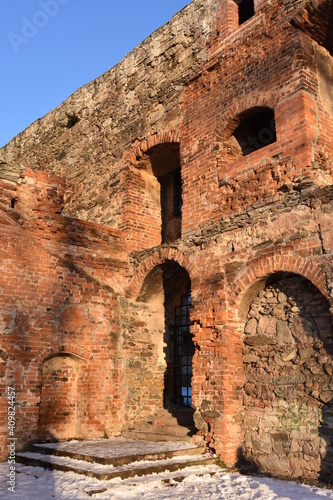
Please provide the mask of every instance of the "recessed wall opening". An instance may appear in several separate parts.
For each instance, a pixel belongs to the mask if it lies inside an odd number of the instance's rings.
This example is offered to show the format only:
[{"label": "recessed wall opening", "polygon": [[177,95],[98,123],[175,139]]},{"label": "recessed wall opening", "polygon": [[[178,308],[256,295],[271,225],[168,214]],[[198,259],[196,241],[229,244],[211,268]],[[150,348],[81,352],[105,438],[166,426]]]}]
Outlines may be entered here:
[{"label": "recessed wall opening", "polygon": [[239,25],[241,25],[249,19],[254,16],[255,12],[254,5],[254,0],[235,0],[235,2],[238,6]]},{"label": "recessed wall opening", "polygon": [[191,284],[189,276],[185,269],[174,262],[168,262],[163,265],[163,279],[165,322],[166,358],[167,366],[165,374],[165,385],[164,398],[165,406],[170,408],[190,407],[192,402],[192,390],[191,386],[192,372],[192,360],[194,352],[194,345],[190,328],[191,322],[190,318],[191,308]]},{"label": "recessed wall opening", "polygon": [[190,318],[190,310],[192,302],[190,286],[188,287],[185,294],[180,297],[179,304],[175,306],[174,320],[175,324],[174,329],[174,389],[175,402],[181,407],[191,407],[192,401],[192,388],[191,384],[192,376],[192,360],[195,348],[190,330],[191,321]]},{"label": "recessed wall opening", "polygon": [[[163,355],[165,367],[163,385],[163,407],[169,409],[190,408],[192,403],[192,361],[195,349],[191,329],[191,316],[192,306],[190,278],[186,270],[174,261],[167,261],[157,266],[147,275],[138,298],[138,302],[144,302],[157,313],[151,315],[147,326],[152,332],[158,324],[158,330],[161,334],[158,338],[159,346],[163,346]],[[156,380],[155,385],[157,386],[161,383]]]},{"label": "recessed wall opening", "polygon": [[[311,465],[312,476],[327,481],[332,479],[331,459],[333,452],[333,444],[331,440],[331,421],[333,413],[333,400],[331,391],[333,362],[332,316],[329,303],[319,290],[306,278],[297,274],[280,271],[265,278],[247,291],[252,299],[247,312],[244,326],[243,349],[244,382],[243,391],[244,398],[243,421],[244,438],[242,454],[245,459],[259,467],[265,467],[272,473],[284,469],[291,477],[304,477],[309,469],[309,460],[305,455],[300,457],[299,451],[308,447],[316,458]],[[268,463],[273,452],[275,455],[274,462]],[[290,465],[297,463],[297,467]]]},{"label": "recessed wall opening", "polygon": [[41,398],[38,429],[39,439],[45,439],[50,440],[75,438],[80,436],[81,429],[83,420],[86,413],[85,400],[83,396],[83,388],[85,379],[84,370],[84,361],[80,357],[70,354],[59,353],[48,358],[43,362],[42,369],[42,377]]},{"label": "recessed wall opening", "polygon": [[181,168],[180,163],[180,148],[179,143],[168,143],[155,146],[148,151],[151,164],[152,172],[156,177],[160,185],[160,196],[161,218],[162,223],[161,232],[162,243],[173,242],[181,237],[182,196]]},{"label": "recessed wall opening", "polygon": [[233,136],[237,141],[244,156],[261,149],[277,141],[276,134],[274,110],[267,108],[256,108],[243,114],[240,118],[240,122],[239,124],[233,133]]},{"label": "recessed wall opening", "polygon": [[[321,20],[317,18],[315,25],[317,25],[319,33],[318,32],[319,37],[316,41],[326,48],[332,57],[333,55],[333,39],[332,35],[333,31],[333,3],[328,1],[326,5],[328,10],[323,10],[322,12],[326,19],[322,19],[322,22],[318,22]],[[310,25],[313,23],[311,22],[308,24]]]}]

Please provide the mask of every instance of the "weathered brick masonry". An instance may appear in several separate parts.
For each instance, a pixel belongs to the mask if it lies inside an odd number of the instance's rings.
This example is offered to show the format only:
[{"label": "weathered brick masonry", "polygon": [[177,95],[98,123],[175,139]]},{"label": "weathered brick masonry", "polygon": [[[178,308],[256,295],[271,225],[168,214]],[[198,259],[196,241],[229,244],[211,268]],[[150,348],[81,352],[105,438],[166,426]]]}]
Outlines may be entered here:
[{"label": "weathered brick masonry", "polygon": [[[13,383],[17,390],[17,433],[20,445],[36,439],[115,435],[160,408],[192,403],[197,431],[228,465],[244,458],[279,476],[332,479],[333,467],[333,280],[332,261],[333,239],[333,119],[332,0],[242,0],[195,0],[112,69],[71,96],[68,100],[24,131],[0,151],[1,267],[0,277],[2,458],[6,458],[6,387]],[[176,333],[190,327],[178,326],[179,311],[187,311],[190,303],[191,330],[194,346],[191,383],[180,381]],[[75,113],[80,120],[71,127],[66,113]]]},{"label": "weathered brick masonry", "polygon": [[61,216],[64,182],[47,173],[0,164],[1,233],[1,368],[1,449],[4,454],[7,435],[7,410],[6,391],[9,384],[17,389],[17,405],[16,436],[21,446],[30,440],[54,435],[63,438],[75,435],[79,437],[104,435],[106,420],[116,429],[121,417],[121,390],[122,370],[118,352],[119,316],[119,300],[110,284],[117,275],[119,284],[123,281],[127,266],[123,243],[118,231],[87,222]]}]

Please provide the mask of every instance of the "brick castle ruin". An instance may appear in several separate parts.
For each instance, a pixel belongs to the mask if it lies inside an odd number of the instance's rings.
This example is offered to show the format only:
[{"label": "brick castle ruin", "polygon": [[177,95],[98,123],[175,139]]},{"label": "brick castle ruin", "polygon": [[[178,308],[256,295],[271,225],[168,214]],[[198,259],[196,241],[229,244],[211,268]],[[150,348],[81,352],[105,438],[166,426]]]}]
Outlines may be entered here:
[{"label": "brick castle ruin", "polygon": [[118,435],[158,410],[192,406],[197,434],[230,466],[245,458],[270,473],[281,476],[332,479],[333,465],[333,265],[333,1],[329,0],[194,0],[104,75],[76,91],[67,100],[16,137],[0,150],[0,296],[1,458],[7,458],[7,386],[16,387],[16,433],[19,448],[41,439],[95,438]]}]

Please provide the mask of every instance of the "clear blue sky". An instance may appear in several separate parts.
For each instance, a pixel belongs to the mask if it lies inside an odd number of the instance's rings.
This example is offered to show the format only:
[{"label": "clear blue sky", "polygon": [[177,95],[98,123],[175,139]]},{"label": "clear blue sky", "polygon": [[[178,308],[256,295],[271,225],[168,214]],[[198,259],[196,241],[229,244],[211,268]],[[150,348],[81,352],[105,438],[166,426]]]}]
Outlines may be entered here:
[{"label": "clear blue sky", "polygon": [[189,4],[191,0],[2,0],[0,7],[0,51],[2,67],[0,82],[0,147],[38,118],[43,116],[63,101],[78,88],[99,76],[118,62],[138,44],[185,6]]}]

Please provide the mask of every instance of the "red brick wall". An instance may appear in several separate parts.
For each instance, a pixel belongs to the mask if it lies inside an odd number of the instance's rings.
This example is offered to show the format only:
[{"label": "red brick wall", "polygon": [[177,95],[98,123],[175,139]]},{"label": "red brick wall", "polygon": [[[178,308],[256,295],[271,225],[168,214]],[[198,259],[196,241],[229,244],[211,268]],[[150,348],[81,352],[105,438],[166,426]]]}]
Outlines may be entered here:
[{"label": "red brick wall", "polygon": [[[224,216],[237,212],[249,210],[255,203],[264,205],[269,200],[278,198],[284,185],[306,176],[312,176],[321,184],[324,165],[318,165],[318,170],[312,169],[312,160],[318,131],[316,101],[316,95],[303,90],[309,80],[306,65],[303,60],[299,33],[287,25],[285,31],[278,33],[278,44],[274,35],[280,26],[277,21],[270,26],[270,37],[266,33],[265,23],[260,24],[248,34],[236,32],[233,39],[225,39],[220,53],[188,86],[184,108],[184,125],[181,131],[184,187],[183,235],[187,235],[199,224],[220,220]],[[272,107],[275,111],[277,142],[245,156],[236,151],[230,137],[237,125],[237,117],[245,111],[261,106]]]},{"label": "red brick wall", "polygon": [[[117,347],[119,329],[118,301],[110,285],[110,280],[121,286],[127,265],[124,255],[124,245],[114,230],[61,217],[63,183],[44,173],[25,171],[21,177],[21,183],[15,187],[2,180],[3,193],[7,191],[10,199],[14,190],[17,201],[14,209],[7,203],[6,220],[1,222],[0,255],[0,313],[2,361],[1,366],[1,415],[7,415],[6,387],[15,386],[17,399],[16,432],[19,447],[48,433],[61,437],[102,437],[105,432],[115,432],[120,429],[122,409],[119,398],[122,392],[121,383],[122,378]],[[1,428],[1,457],[6,455],[5,443],[8,436],[6,418],[3,418]],[[60,359],[59,371],[56,375],[51,365]],[[80,360],[70,364],[68,355]],[[70,413],[61,422],[64,413]],[[58,387],[55,379],[59,376]],[[57,356],[49,361],[50,356]]]},{"label": "red brick wall", "polygon": [[[72,209],[94,220],[106,220],[118,230],[61,216],[64,183],[44,173],[26,171],[0,183],[1,223],[0,318],[4,342],[0,359],[2,381],[0,414],[6,417],[5,383],[15,383],[18,388],[17,433],[21,444],[37,437],[41,402],[42,428],[65,434],[43,409],[50,398],[45,385],[55,374],[47,369],[51,355],[79,356],[81,376],[77,376],[77,397],[70,404],[70,388],[62,404],[76,405],[76,419],[70,419],[69,427],[80,437],[114,434],[163,404],[165,361],[163,357],[163,297],[154,280],[146,280],[159,267],[174,260],[189,273],[193,298],[192,329],[196,350],[193,363],[193,401],[197,430],[226,463],[234,464],[254,436],[245,425],[244,386],[248,374],[244,360],[245,327],[250,305],[276,273],[293,273],[310,281],[328,302],[328,315],[332,315],[333,300],[332,147],[332,100],[327,91],[332,83],[332,55],[292,20],[298,9],[304,8],[305,0],[255,1],[255,16],[237,28],[236,5],[232,0],[211,1],[205,40],[198,44],[205,47],[200,70],[180,76],[182,93],[177,95],[177,108],[167,105],[169,118],[132,129],[122,126],[110,143],[116,143],[121,131],[126,140],[111,176],[105,179],[105,192],[92,195],[93,209],[80,199],[83,184],[79,183],[78,194],[69,199]],[[159,145],[180,143],[180,159],[183,185],[182,239],[161,246],[161,210],[156,177],[149,163],[150,152]],[[262,107],[275,109],[277,141],[244,157],[232,136],[244,112]],[[77,368],[62,357],[59,375],[61,379],[72,377]],[[108,158],[98,148],[93,150],[99,180]],[[270,472],[281,474],[281,454]],[[142,302],[142,295],[149,294],[158,301]],[[5,423],[2,428],[2,452],[6,434]],[[318,466],[307,473],[319,476]],[[157,109],[147,106],[147,116]],[[80,407],[79,401],[88,401],[86,408]],[[166,100],[169,94],[159,88]],[[311,3],[323,6],[327,1]]]},{"label": "red brick wall", "polygon": [[38,435],[39,439],[62,439],[71,438],[74,436],[78,437],[77,428],[78,412],[84,415],[84,409],[78,409],[79,405],[82,407],[86,402],[83,394],[78,391],[78,378],[83,376],[80,372],[80,364],[76,358],[56,356],[43,363],[42,372],[42,388],[38,428]]},{"label": "red brick wall", "polygon": [[[197,349],[194,357],[192,386],[194,406],[196,410],[195,422],[210,446],[218,452],[228,464],[232,464],[238,461],[244,441],[243,412],[243,390],[245,379],[243,357],[243,342],[246,316],[252,301],[268,278],[279,272],[294,273],[311,281],[332,304],[332,245],[333,231],[328,222],[331,218],[328,212],[333,195],[332,188],[314,191],[305,186],[300,189],[295,208],[296,191],[286,194],[284,198],[285,206],[273,204],[263,212],[260,207],[247,214],[228,218],[228,222],[209,226],[209,230],[200,232],[183,239],[182,251],[172,248],[159,249],[143,252],[136,272],[130,284],[129,292],[133,298],[138,295],[147,275],[157,266],[173,259],[188,271],[191,281],[193,308],[191,315],[194,340]],[[312,212],[310,198],[317,202],[317,210]],[[278,464],[273,473],[282,474]]]}]

